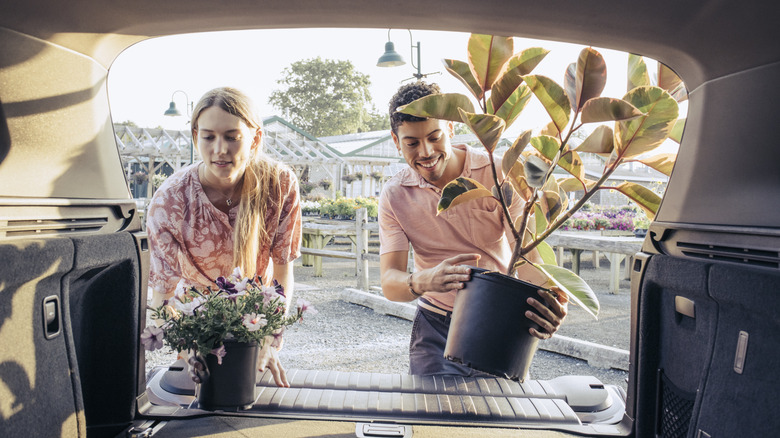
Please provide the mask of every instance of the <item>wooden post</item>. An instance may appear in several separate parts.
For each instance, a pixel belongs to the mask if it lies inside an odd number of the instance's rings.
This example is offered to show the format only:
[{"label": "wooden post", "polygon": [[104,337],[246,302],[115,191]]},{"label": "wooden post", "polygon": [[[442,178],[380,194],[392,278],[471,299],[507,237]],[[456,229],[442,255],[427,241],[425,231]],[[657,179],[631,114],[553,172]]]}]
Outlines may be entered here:
[{"label": "wooden post", "polygon": [[364,257],[368,251],[368,247],[369,233],[365,226],[367,223],[367,208],[361,208],[356,211],[355,219],[356,233],[356,263],[357,285],[359,290],[369,290],[369,277],[368,260]]}]

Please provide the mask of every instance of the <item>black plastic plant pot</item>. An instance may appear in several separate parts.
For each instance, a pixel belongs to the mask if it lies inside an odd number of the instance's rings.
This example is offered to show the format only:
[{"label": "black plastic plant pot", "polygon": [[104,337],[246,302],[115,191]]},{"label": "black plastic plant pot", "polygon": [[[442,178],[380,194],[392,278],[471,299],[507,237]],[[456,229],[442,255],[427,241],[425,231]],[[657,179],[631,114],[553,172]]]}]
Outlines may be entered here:
[{"label": "black plastic plant pot", "polygon": [[206,359],[209,375],[200,386],[198,394],[198,401],[201,409],[210,410],[241,410],[249,407],[254,403],[255,397],[258,347],[258,343],[242,343],[226,341],[225,345],[226,353],[220,365],[215,355],[209,354]]},{"label": "black plastic plant pot", "polygon": [[533,297],[544,303],[538,295],[538,286],[495,272],[489,272],[484,269],[472,267],[472,279],[466,283],[465,288],[459,291],[456,297],[444,355],[447,359],[487,373],[521,382],[527,374],[538,344],[538,339],[529,334],[529,327],[542,330],[524,315],[527,310],[538,312],[526,302],[528,297]]}]

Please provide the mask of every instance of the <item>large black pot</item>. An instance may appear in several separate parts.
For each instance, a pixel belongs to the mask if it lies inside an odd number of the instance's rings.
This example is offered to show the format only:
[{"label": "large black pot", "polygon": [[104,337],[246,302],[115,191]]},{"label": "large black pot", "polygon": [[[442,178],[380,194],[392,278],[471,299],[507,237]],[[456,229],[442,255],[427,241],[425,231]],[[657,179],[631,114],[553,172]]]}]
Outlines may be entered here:
[{"label": "large black pot", "polygon": [[212,354],[206,355],[206,363],[208,370],[208,375],[200,385],[198,393],[198,401],[201,409],[212,410],[238,410],[248,408],[254,403],[255,397],[258,348],[258,343],[244,343],[225,341],[226,353],[220,365],[216,356]]},{"label": "large black pot", "polygon": [[539,340],[528,333],[530,327],[540,330],[542,329],[524,315],[527,310],[539,313],[525,301],[529,296],[545,303],[538,294],[538,286],[493,271],[472,267],[472,277],[458,293],[456,297],[444,355],[449,360],[460,363],[474,369],[509,379],[522,381],[526,377]]}]

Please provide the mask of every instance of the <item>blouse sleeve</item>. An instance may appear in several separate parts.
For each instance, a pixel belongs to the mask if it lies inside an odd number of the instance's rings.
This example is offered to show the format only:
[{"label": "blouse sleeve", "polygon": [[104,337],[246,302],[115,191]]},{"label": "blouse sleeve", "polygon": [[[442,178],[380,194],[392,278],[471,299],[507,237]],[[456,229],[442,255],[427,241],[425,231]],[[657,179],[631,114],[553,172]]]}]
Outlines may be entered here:
[{"label": "blouse sleeve", "polygon": [[302,222],[298,181],[296,175],[288,170],[281,172],[280,181],[282,192],[281,209],[279,217],[279,223],[276,234],[274,238],[271,255],[274,263],[281,264],[286,264],[291,262],[300,256],[300,252],[302,236]]},{"label": "blouse sleeve", "polygon": [[150,246],[150,263],[149,286],[156,293],[167,295],[173,293],[182,274],[178,259],[180,248],[179,244],[173,233],[173,231],[165,205],[167,205],[167,197],[165,192],[158,190],[148,208],[147,215],[147,230]]}]

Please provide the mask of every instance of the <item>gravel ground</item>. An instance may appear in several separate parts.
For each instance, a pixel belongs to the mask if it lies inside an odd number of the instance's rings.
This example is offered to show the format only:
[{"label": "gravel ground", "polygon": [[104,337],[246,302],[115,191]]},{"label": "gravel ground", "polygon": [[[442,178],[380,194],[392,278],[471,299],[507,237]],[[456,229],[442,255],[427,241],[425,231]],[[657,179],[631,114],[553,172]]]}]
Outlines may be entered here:
[{"label": "gravel ground", "polygon": [[[303,297],[312,303],[319,313],[289,328],[285,335],[285,346],[279,354],[285,369],[328,370],[408,374],[408,346],[412,325],[411,321],[376,313],[371,309],[340,300],[343,289],[356,286],[354,261],[329,258],[323,259],[324,273],[323,277],[314,277],[314,267],[303,267],[300,258],[295,263],[296,297]],[[581,309],[570,307],[570,312],[560,331],[561,335],[627,350],[629,346],[630,314],[629,281],[622,280],[620,294],[615,295],[607,293],[609,268],[609,262],[602,256],[600,269],[594,269],[589,254],[584,253],[581,274],[598,295],[602,306],[599,320],[595,321]],[[554,353],[538,350],[530,370],[533,379],[550,379],[563,375],[594,375],[604,383],[626,387],[627,371],[590,367],[586,361]],[[147,354],[147,371],[156,366],[169,364],[175,360],[175,354],[166,349]],[[379,286],[379,263],[371,263],[369,276],[372,286]],[[327,248],[345,250],[349,246],[338,241]]]}]

